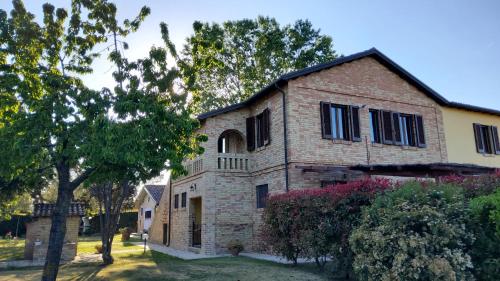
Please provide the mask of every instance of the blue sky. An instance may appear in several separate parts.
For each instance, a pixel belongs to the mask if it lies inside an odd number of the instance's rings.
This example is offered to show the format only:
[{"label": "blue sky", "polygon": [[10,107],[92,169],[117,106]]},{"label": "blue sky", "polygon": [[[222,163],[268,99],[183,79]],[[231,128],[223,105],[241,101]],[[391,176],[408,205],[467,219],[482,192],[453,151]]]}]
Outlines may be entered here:
[{"label": "blue sky", "polygon": [[[332,36],[337,52],[346,55],[375,47],[399,64],[429,86],[450,100],[492,108],[500,110],[500,1],[493,0],[485,1],[433,1],[429,0],[411,1],[268,1],[263,0],[241,1],[196,1],[192,0],[174,1],[156,1],[122,0],[116,2],[120,18],[133,17],[143,5],[150,6],[152,13],[138,32],[127,39],[131,49],[127,51],[127,55],[132,58],[144,57],[152,44],[161,45],[158,23],[164,20],[169,26],[172,39],[180,50],[186,37],[192,33],[192,23],[196,20],[215,22],[245,18],[254,18],[260,15],[275,17],[281,24],[293,23],[296,19],[308,19],[325,34]],[[112,82],[110,65],[103,59],[97,61],[94,73],[84,79],[92,88],[110,87]],[[40,15],[42,1],[25,1],[28,9]],[[1,0],[0,9],[11,9],[10,0]],[[64,1],[49,1],[57,6],[68,6],[70,0]]]}]

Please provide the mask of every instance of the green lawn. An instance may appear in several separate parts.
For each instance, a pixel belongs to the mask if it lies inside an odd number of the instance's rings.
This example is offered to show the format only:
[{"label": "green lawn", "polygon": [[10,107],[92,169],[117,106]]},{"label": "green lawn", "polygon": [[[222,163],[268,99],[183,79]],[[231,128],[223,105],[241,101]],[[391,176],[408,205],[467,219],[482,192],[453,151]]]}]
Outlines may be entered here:
[{"label": "green lawn", "polygon": [[16,240],[12,240],[0,239],[0,261],[9,260],[14,260],[23,259],[24,253],[24,239]]},{"label": "green lawn", "polygon": [[[97,263],[65,265],[60,268],[59,275],[60,280],[195,280],[218,280],[222,281],[245,280],[256,280],[260,281],[273,280],[329,280],[327,273],[320,274],[313,265],[302,265],[295,267],[241,257],[229,257],[186,261],[156,252],[150,251],[143,253],[140,246],[134,246],[127,243],[115,242],[113,246],[115,264],[105,267],[101,266]],[[0,271],[0,280],[39,280],[41,276],[41,268],[31,268]],[[93,246],[100,242],[94,238],[83,238],[79,243],[78,250],[79,254],[92,252]]]}]

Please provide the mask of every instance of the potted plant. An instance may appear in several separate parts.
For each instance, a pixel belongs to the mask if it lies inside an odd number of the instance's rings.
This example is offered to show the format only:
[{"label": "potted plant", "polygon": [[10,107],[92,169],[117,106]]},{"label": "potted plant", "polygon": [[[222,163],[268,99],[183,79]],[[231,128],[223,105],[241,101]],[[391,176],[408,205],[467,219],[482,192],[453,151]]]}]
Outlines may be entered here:
[{"label": "potted plant", "polygon": [[127,241],[130,239],[130,234],[131,236],[132,231],[130,227],[123,227],[125,228],[120,228],[120,230],[119,230],[121,234],[121,240],[122,242]]},{"label": "potted plant", "polygon": [[244,249],[244,247],[242,243],[238,240],[232,240],[228,243],[227,248],[232,255],[234,256],[238,256],[240,252],[242,252]]}]

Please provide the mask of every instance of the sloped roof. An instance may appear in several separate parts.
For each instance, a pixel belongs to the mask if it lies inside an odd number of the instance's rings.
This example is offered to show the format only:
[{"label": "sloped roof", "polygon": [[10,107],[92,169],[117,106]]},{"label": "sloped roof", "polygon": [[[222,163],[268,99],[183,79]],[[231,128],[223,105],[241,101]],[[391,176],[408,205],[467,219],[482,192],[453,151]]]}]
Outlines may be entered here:
[{"label": "sloped roof", "polygon": [[500,116],[500,111],[496,110],[458,103],[449,101],[390,59],[381,52],[375,48],[350,55],[341,57],[329,62],[320,64],[285,74],[280,77],[246,100],[242,102],[219,109],[207,112],[199,115],[197,119],[202,120],[242,108],[250,104],[274,90],[281,85],[285,84],[290,80],[320,71],[367,57],[372,57],[407,81],[421,91],[440,105],[452,107],[467,110],[492,114]]},{"label": "sloped roof", "polygon": [[165,186],[163,185],[147,185],[144,187],[148,193],[153,199],[157,203],[159,203],[161,199]]},{"label": "sloped roof", "polygon": [[[33,217],[47,217],[51,216],[55,207],[55,204],[36,203],[34,207]],[[68,216],[84,216],[85,214],[85,208],[83,203],[73,202],[70,206],[68,210]]]}]

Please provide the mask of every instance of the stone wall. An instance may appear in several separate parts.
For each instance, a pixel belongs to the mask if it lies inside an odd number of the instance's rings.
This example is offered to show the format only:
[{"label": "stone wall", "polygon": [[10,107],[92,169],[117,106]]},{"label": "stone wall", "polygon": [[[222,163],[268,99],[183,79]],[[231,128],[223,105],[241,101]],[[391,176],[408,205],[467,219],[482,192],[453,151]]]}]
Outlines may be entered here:
[{"label": "stone wall", "polygon": [[163,244],[164,242],[164,224],[168,224],[169,208],[169,199],[170,201],[169,192],[169,183],[167,183],[161,199],[158,205],[155,210],[155,214],[153,219],[149,233],[149,238],[151,242],[159,244]]},{"label": "stone wall", "polygon": [[[42,218],[37,218],[33,221],[27,224],[27,230],[25,244],[25,250],[24,255],[25,259],[37,261],[41,261],[45,260],[48,246],[51,224],[51,219],[48,217],[40,217]],[[67,218],[66,231],[61,259],[64,261],[68,261],[73,260],[77,253],[78,232],[80,223],[80,217],[74,216]]]}]

